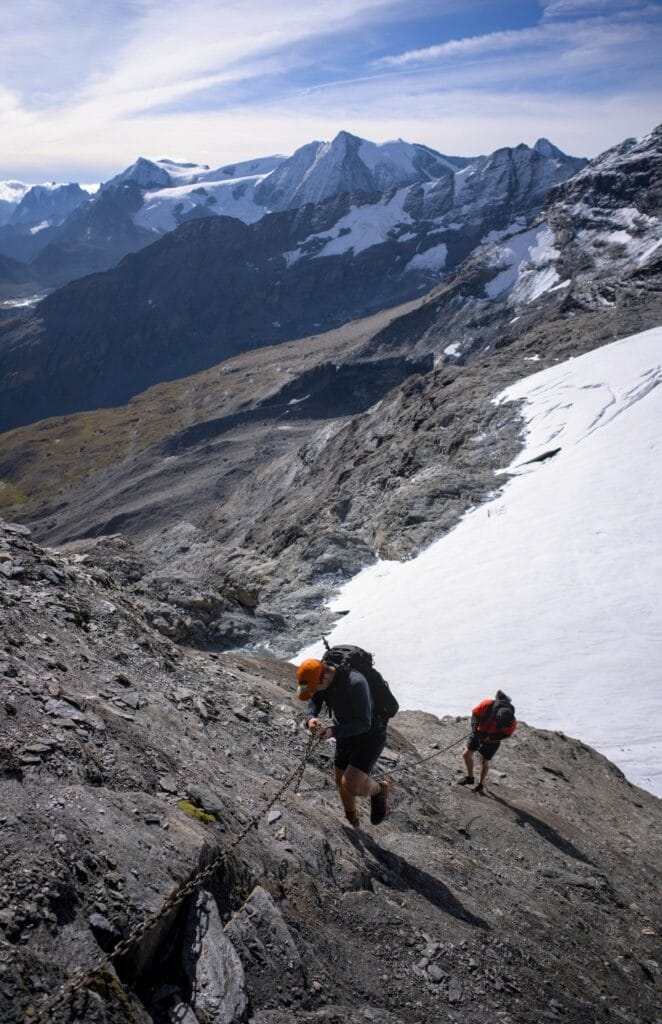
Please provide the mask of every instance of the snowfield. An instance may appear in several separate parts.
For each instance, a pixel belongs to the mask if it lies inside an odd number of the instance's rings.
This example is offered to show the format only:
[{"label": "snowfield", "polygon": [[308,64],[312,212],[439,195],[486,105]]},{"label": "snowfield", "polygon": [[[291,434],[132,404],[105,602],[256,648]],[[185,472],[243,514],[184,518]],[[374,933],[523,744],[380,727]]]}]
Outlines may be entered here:
[{"label": "snowfield", "polygon": [[181,217],[196,207],[203,207],[213,214],[235,217],[250,225],[261,219],[268,211],[254,200],[255,187],[267,175],[256,175],[243,178],[232,178],[221,181],[206,181],[202,184],[198,182],[176,187],[169,187],[145,193],[143,205],[133,217],[134,223],[141,227],[163,232],[174,230],[181,221]]},{"label": "snowfield", "polygon": [[546,223],[538,227],[514,235],[496,249],[496,258],[499,265],[505,264],[506,268],[486,284],[485,293],[490,298],[495,298],[510,290],[510,304],[522,305],[533,301],[558,283],[559,279],[558,273],[552,264],[561,255],[554,245],[554,234]]},{"label": "snowfield", "polygon": [[[468,513],[456,528],[409,562],[378,562],[347,583],[329,605],[343,615],[329,637],[331,642],[353,642],[369,648],[404,708],[418,708],[440,715],[467,715],[471,707],[500,687],[512,696],[520,719],[536,727],[563,731],[593,746],[618,765],[632,782],[662,796],[662,740],[660,736],[662,643],[662,557],[660,511],[662,507],[662,327],[627,338],[528,377],[497,396],[497,403],[520,402],[526,426],[526,442],[496,498]],[[498,754],[502,769],[517,755],[517,736]],[[321,644],[305,650],[296,658],[321,655]]]}]

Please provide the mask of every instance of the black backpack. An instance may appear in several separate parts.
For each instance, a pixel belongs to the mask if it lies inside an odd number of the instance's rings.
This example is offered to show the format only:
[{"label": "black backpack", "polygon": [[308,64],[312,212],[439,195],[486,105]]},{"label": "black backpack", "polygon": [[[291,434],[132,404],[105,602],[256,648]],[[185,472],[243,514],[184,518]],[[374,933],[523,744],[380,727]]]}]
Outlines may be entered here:
[{"label": "black backpack", "polygon": [[339,645],[330,647],[324,639],[326,650],[322,658],[323,662],[338,668],[353,668],[363,674],[369,684],[373,705],[374,719],[381,719],[384,723],[398,712],[399,705],[388,684],[378,670],[374,668],[372,654],[355,645]]},{"label": "black backpack", "polygon": [[507,709],[515,718],[515,709],[509,697],[501,691],[498,691],[498,695],[493,702],[490,712],[492,718],[496,720],[498,712],[502,709]]}]

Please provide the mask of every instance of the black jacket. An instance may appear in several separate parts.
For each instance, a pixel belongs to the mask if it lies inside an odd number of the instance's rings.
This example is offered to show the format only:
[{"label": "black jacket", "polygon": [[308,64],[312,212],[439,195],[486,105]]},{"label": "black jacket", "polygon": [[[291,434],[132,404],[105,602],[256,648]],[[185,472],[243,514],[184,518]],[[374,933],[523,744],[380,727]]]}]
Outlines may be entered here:
[{"label": "black jacket", "polygon": [[307,707],[307,721],[319,715],[323,704],[326,704],[333,718],[332,732],[337,739],[361,735],[370,732],[373,726],[373,702],[369,686],[365,676],[356,670],[338,667],[332,684],[325,691],[315,694],[309,701]]}]

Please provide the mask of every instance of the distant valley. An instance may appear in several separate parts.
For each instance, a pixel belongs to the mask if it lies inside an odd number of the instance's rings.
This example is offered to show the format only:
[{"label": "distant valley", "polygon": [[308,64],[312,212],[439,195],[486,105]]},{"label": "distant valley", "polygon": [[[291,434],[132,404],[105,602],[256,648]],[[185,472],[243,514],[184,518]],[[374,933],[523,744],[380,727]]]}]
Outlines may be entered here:
[{"label": "distant valley", "polygon": [[[368,247],[362,253],[303,259],[287,270],[270,251],[325,209],[348,206],[348,197],[267,217],[251,226],[216,217],[183,226],[112,271],[69,285],[40,304],[39,317],[21,316],[3,326],[1,356],[7,369],[3,410],[71,410],[75,403],[101,406],[102,388],[121,402],[159,377],[163,381],[121,407],[50,419],[3,434],[0,446],[0,499],[6,514],[30,520],[39,538],[50,543],[78,543],[140,593],[150,616],[181,641],[218,648],[265,642],[285,652],[321,628],[324,595],[379,554],[406,558],[453,526],[464,510],[494,492],[494,470],[513,459],[521,427],[517,414],[505,418],[490,402],[500,387],[552,363],[660,322],[660,130],[643,140],[620,144],[550,191],[540,212],[529,222],[490,235],[425,295],[343,326],[335,326],[332,299],[343,295],[345,316],[357,315],[367,293],[377,304],[384,276],[373,269],[397,241]],[[229,311],[241,308],[247,334],[222,350],[227,359],[197,376],[162,382],[195,359],[213,360],[221,330],[227,344]],[[231,264],[231,286],[214,288],[208,266],[214,252],[228,252],[229,239],[254,258]],[[262,349],[253,346],[288,336],[269,323],[277,315],[294,338]],[[312,317],[326,317],[330,332],[318,336]],[[343,264],[347,289],[329,288]],[[132,296],[127,320],[119,303]],[[154,295],[162,312],[145,310]],[[283,281],[275,307],[275,279]]]}]

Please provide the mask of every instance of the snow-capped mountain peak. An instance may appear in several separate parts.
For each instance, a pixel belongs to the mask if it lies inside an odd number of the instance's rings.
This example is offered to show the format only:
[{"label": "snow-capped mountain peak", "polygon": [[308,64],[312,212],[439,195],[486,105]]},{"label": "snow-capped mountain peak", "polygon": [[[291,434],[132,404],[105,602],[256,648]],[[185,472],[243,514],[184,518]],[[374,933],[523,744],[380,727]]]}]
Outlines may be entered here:
[{"label": "snow-capped mountain peak", "polygon": [[128,182],[135,184],[141,188],[148,189],[172,186],[175,182],[172,173],[172,167],[167,161],[153,161],[140,156],[132,165],[112,178],[102,186],[102,190]]},{"label": "snow-capped mountain peak", "polygon": [[533,151],[545,157],[552,158],[565,158],[566,154],[547,139],[541,136],[536,142],[533,147]]},{"label": "snow-capped mountain peak", "polygon": [[342,130],[331,142],[313,142],[299,149],[262,183],[257,194],[259,200],[274,209],[285,209],[304,205],[309,202],[318,202],[340,193],[381,192],[422,181],[428,181],[451,174],[465,164],[465,160],[446,157],[427,147],[398,140],[377,144]]},{"label": "snow-capped mountain peak", "polygon": [[42,228],[61,224],[71,213],[81,205],[90,201],[90,194],[75,183],[62,184],[48,183],[29,187],[11,213],[9,224],[31,228],[38,226]]},{"label": "snow-capped mountain peak", "polygon": [[[521,216],[523,224],[532,224],[550,188],[578,170],[585,162],[566,156],[545,140],[539,140],[534,149],[521,145],[478,158],[447,157],[429,147],[399,139],[376,143],[342,130],[330,141],[312,141],[286,157],[277,155],[217,166],[163,157],[156,160],[143,156],[104,184],[92,198],[78,186],[49,186],[48,198],[34,189],[3,213],[10,228],[0,240],[0,254],[31,261],[48,246],[51,255],[44,257],[48,281],[65,282],[67,272],[52,246],[64,246],[68,253],[75,243],[91,250],[86,270],[101,269],[187,221],[226,215],[251,225],[272,212],[315,207],[315,213],[302,214],[295,239],[287,240],[287,264],[321,256],[358,254],[374,246],[396,246],[403,275],[415,280],[411,287],[421,290],[432,286],[489,233],[506,229]],[[56,199],[72,203],[73,215],[53,209]],[[45,227],[58,231],[55,238]]]},{"label": "snow-capped mountain peak", "polygon": [[26,193],[32,186],[13,179],[0,182],[0,227],[8,222],[17,205]]},{"label": "snow-capped mountain peak", "polygon": [[212,169],[206,164],[178,161],[167,158],[156,160],[140,157],[130,166],[104,184],[103,188],[107,189],[125,183],[131,183],[146,191],[173,188],[209,181],[219,181],[245,177],[249,175],[265,175],[274,170],[285,158],[281,156],[270,156]]}]

